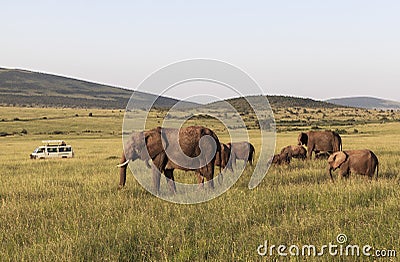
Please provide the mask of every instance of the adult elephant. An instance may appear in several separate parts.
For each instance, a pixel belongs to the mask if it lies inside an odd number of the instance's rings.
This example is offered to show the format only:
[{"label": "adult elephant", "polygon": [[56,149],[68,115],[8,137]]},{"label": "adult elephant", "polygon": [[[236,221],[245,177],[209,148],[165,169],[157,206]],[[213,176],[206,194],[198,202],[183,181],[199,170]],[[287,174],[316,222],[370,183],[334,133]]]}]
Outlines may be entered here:
[{"label": "adult elephant", "polygon": [[255,151],[254,146],[250,143],[246,141],[244,141],[242,142],[227,143],[226,145],[230,148],[231,152],[231,159],[232,163],[236,166],[236,161],[237,159],[244,160],[245,162],[245,166],[249,161],[251,166],[253,163]]},{"label": "adult elephant", "polygon": [[184,128],[178,129],[158,127],[147,131],[137,132],[133,132],[125,145],[120,164],[120,179],[119,188],[124,187],[126,182],[126,171],[129,161],[139,159],[144,160],[149,168],[149,160],[152,160],[153,185],[155,193],[159,194],[160,178],[161,172],[166,176],[170,189],[176,194],[176,190],[173,173],[174,169],[179,169],[187,171],[194,170],[201,183],[204,177],[210,182],[210,187],[214,188],[213,180],[214,174],[214,167],[216,155],[221,155],[221,148],[219,140],[216,134],[211,130],[202,126],[192,126]]},{"label": "adult elephant", "polygon": [[342,149],[342,142],[341,138],[339,134],[333,131],[326,130],[324,131],[317,131],[301,132],[298,137],[298,144],[299,146],[303,145],[307,146],[307,159],[311,159],[313,151],[317,154],[322,151],[331,153],[343,150]]},{"label": "adult elephant", "polygon": [[231,153],[231,149],[225,144],[221,143],[221,158],[217,153],[215,163],[216,166],[220,166],[223,169],[227,168],[228,169],[231,171],[233,171],[231,159],[230,160]]},{"label": "adult elephant", "polygon": [[376,169],[376,178],[377,180],[379,169],[379,162],[377,156],[371,151],[367,149],[361,150],[350,150],[346,151],[336,152],[329,156],[328,160],[329,166],[329,173],[332,181],[333,181],[332,170],[334,171],[340,167],[339,177],[348,177],[351,173],[355,173],[363,175],[367,175],[371,180],[374,175]]},{"label": "adult elephant", "polygon": [[302,146],[294,145],[290,145],[283,148],[282,149],[280,153],[280,158],[285,162],[290,164],[291,158],[297,158],[303,160],[307,157],[307,150]]}]

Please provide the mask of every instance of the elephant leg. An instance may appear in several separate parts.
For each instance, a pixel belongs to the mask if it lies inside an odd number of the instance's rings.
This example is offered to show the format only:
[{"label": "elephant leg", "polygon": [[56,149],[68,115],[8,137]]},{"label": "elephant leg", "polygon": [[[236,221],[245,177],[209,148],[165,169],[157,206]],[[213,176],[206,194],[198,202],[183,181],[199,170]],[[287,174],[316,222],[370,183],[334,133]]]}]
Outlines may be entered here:
[{"label": "elephant leg", "polygon": [[317,160],[319,158],[320,152],[319,150],[315,150],[314,153],[314,159]]},{"label": "elephant leg", "polygon": [[310,160],[312,159],[312,153],[314,149],[313,147],[307,147],[309,148],[307,154],[307,159]]},{"label": "elephant leg", "polygon": [[204,178],[199,171],[197,171],[195,172],[198,182],[199,189],[200,188],[204,188]]},{"label": "elephant leg", "polygon": [[[126,175],[127,165],[129,164],[126,164],[120,167],[120,182],[118,188],[119,189],[123,188],[125,186],[126,180]],[[126,162],[126,158],[124,153],[123,151],[121,158],[121,164]]]},{"label": "elephant leg", "polygon": [[338,181],[341,180],[342,180],[343,176],[342,172],[340,171],[339,171],[337,179]]},{"label": "elephant leg", "polygon": [[232,165],[235,169],[236,167],[236,157],[237,156],[233,155],[231,156],[232,160],[231,163],[232,161]]},{"label": "elephant leg", "polygon": [[214,189],[214,183],[213,179],[214,173],[214,169],[213,165],[209,163],[205,166],[201,168],[200,167],[200,172],[203,177],[206,178],[208,183],[209,183],[209,187],[212,189]]},{"label": "elephant leg", "polygon": [[153,189],[155,194],[158,195],[159,195],[160,181],[161,173],[157,168],[153,166],[152,168],[153,178]]},{"label": "elephant leg", "polygon": [[348,170],[347,170],[344,168],[340,168],[339,175],[339,176],[341,179],[344,178],[347,180],[349,178],[349,174]]},{"label": "elephant leg", "polygon": [[176,193],[176,187],[173,174],[173,169],[169,169],[164,171],[165,177],[166,175],[167,182],[171,191],[171,192]]}]

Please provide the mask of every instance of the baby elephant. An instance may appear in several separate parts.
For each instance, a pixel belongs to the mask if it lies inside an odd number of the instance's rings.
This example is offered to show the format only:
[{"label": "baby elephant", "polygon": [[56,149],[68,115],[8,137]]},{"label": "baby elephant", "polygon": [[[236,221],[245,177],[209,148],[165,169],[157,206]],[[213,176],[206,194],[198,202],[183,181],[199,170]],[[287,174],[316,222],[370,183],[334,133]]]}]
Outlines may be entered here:
[{"label": "baby elephant", "polygon": [[237,159],[246,161],[244,162],[246,166],[248,161],[252,166],[255,154],[255,150],[254,146],[250,143],[246,141],[242,141],[244,142],[240,142],[228,143],[226,144],[227,146],[231,151],[231,160],[234,166],[236,166],[236,161]]},{"label": "baby elephant", "polygon": [[329,156],[328,160],[329,166],[329,173],[332,181],[333,181],[332,170],[340,169],[339,173],[339,177],[348,177],[352,173],[356,173],[362,175],[367,175],[371,180],[374,175],[376,169],[376,180],[378,176],[379,163],[378,159],[374,153],[369,150],[365,149],[363,150],[352,150],[342,151],[336,152]]},{"label": "baby elephant", "polygon": [[279,154],[275,154],[272,159],[272,164],[279,165],[283,164],[282,163],[281,155]]},{"label": "baby elephant", "polygon": [[320,152],[315,154],[315,159],[321,160],[326,159],[328,159],[330,155],[330,153],[328,152]]},{"label": "baby elephant", "polygon": [[287,163],[290,163],[291,158],[295,158],[302,159],[302,160],[306,159],[307,154],[307,150],[302,146],[292,145],[290,145],[283,148],[282,149],[280,153],[281,157],[282,160]]}]

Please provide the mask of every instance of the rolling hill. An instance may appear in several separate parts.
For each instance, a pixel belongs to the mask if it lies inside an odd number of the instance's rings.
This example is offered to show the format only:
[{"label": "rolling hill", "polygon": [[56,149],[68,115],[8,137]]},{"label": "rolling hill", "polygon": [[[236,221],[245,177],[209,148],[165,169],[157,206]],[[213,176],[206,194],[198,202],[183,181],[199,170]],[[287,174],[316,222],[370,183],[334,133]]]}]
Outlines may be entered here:
[{"label": "rolling hill", "polygon": [[[305,98],[286,96],[266,96],[269,102],[272,109],[283,108],[295,107],[310,108],[332,108],[343,107],[331,103],[320,101],[314,100],[309,98]],[[249,96],[245,98],[237,98],[227,99],[226,101],[239,111],[241,112],[252,111],[248,102],[248,101],[253,105],[257,106],[257,104],[263,105],[265,101],[262,96]],[[219,108],[223,105],[223,101],[209,103],[207,106],[211,108]]]},{"label": "rolling hill", "polygon": [[[122,109],[126,107],[128,101],[132,94],[132,90],[109,86],[60,76],[17,69],[8,69],[0,68],[0,105],[25,106],[69,107],[92,108],[109,108]],[[179,101],[178,100],[165,97],[159,97],[155,103],[155,107],[164,108],[169,108]],[[137,92],[137,101],[134,101],[139,107],[154,100],[155,96],[147,93]],[[180,105],[191,107],[196,106],[195,103],[184,102]]]},{"label": "rolling hill", "polygon": [[327,100],[326,101],[337,105],[353,107],[371,109],[400,109],[400,102],[399,102],[388,100],[372,97],[348,97],[344,98],[335,98]]},{"label": "rolling hill", "polygon": [[[124,109],[129,99],[132,94],[132,90],[125,89],[61,76],[18,69],[10,69],[0,68],[0,105],[23,106],[64,107],[79,108],[99,108]],[[339,107],[334,104],[307,98],[303,98],[284,96],[267,96],[272,108],[290,107],[327,108]],[[171,108],[178,100],[166,97],[159,97],[155,103],[155,107],[162,108]],[[247,102],[244,98],[235,98],[226,100],[240,111],[250,110]],[[155,96],[151,94],[138,92],[138,98],[135,102],[138,106],[146,104],[154,100]],[[254,104],[265,102],[260,96],[251,96],[246,98]],[[183,108],[190,108],[199,106],[199,104],[189,102],[182,103]],[[222,102],[215,102],[207,105],[207,107],[218,108]]]}]

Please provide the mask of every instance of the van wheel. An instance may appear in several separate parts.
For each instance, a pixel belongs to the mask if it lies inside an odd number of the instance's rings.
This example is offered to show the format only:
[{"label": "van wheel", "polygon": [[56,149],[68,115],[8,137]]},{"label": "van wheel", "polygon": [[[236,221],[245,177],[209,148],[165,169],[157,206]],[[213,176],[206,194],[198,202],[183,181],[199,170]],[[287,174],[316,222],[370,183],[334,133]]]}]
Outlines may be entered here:
[{"label": "van wheel", "polygon": [[66,159],[67,157],[66,156],[62,156],[62,159]]}]

